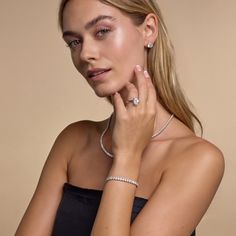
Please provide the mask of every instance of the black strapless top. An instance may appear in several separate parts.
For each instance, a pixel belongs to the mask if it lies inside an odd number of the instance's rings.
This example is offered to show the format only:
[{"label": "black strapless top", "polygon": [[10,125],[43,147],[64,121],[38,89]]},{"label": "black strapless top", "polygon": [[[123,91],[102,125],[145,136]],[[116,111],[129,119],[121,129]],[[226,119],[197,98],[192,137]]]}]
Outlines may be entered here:
[{"label": "black strapless top", "polygon": [[[101,190],[90,189],[82,188],[65,182],[63,189],[63,193],[61,201],[58,208],[53,229],[52,236],[90,236],[99,206],[101,199],[103,191]],[[135,197],[131,217],[131,224],[144,206],[148,200],[140,197]],[[191,236],[195,236],[195,231],[194,231]]]}]

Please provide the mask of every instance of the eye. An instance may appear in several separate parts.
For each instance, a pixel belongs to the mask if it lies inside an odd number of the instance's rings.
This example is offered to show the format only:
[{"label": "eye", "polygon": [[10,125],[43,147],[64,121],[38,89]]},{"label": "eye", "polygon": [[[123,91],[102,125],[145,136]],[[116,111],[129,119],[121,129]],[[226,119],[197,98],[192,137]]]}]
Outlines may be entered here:
[{"label": "eye", "polygon": [[111,31],[111,30],[107,28],[102,28],[104,29],[100,29],[100,30],[96,32],[96,36],[99,38],[101,38],[106,34]]},{"label": "eye", "polygon": [[81,41],[77,39],[78,40],[73,40],[68,43],[67,46],[68,47],[72,49],[76,48],[77,46],[81,44]]}]

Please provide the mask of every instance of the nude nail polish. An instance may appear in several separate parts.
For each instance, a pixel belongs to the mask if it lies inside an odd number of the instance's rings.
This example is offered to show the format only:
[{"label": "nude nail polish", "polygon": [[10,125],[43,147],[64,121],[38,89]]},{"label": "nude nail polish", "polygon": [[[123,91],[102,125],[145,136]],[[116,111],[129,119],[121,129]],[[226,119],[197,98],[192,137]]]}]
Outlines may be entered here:
[{"label": "nude nail polish", "polygon": [[145,69],[144,74],[145,78],[149,78],[149,74]]},{"label": "nude nail polish", "polygon": [[143,70],[142,69],[140,65],[136,65],[136,69],[139,71]]}]

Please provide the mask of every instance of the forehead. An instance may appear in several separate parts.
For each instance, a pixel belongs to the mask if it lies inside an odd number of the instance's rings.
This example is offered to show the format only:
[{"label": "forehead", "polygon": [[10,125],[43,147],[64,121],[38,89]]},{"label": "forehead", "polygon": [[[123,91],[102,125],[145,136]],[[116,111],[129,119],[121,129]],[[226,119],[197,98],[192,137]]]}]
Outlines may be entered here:
[{"label": "forehead", "polygon": [[120,22],[129,20],[129,18],[124,15],[120,10],[114,7],[104,4],[97,0],[70,0],[67,4],[64,10],[63,15],[63,28],[66,29],[68,28],[71,29],[75,26],[78,28],[83,26],[89,21],[95,17],[99,15],[106,15],[111,16],[115,18]]}]

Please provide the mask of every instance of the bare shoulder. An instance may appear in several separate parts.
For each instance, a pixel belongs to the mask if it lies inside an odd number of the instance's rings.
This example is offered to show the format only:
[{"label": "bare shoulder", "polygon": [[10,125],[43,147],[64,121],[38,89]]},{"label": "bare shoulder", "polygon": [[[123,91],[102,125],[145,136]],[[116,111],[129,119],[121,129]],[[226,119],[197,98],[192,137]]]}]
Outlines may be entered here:
[{"label": "bare shoulder", "polygon": [[[86,132],[86,121],[79,121],[70,124],[63,128],[56,138],[51,150],[49,154],[49,158],[62,158],[65,166],[66,166],[71,157],[76,149],[85,145],[87,137]],[[63,154],[64,155],[59,155],[59,153]]]},{"label": "bare shoulder", "polygon": [[74,122],[68,125],[63,129],[59,135],[59,137],[70,138],[72,138],[76,140],[77,142],[82,136],[83,135],[88,134],[89,130],[91,129],[92,125],[95,122],[88,120],[83,120],[75,122]]},{"label": "bare shoulder", "polygon": [[73,135],[78,138],[81,137],[81,134],[87,134],[87,135],[91,134],[92,131],[97,130],[101,130],[104,125],[106,121],[106,120],[101,121],[85,120],[79,120],[81,121],[74,122],[65,127],[62,132],[67,133],[69,133]]},{"label": "bare shoulder", "polygon": [[192,136],[194,137],[188,138],[188,141],[186,141],[186,146],[182,151],[182,153],[185,158],[189,158],[193,160],[195,159],[201,162],[202,161],[212,162],[212,164],[215,163],[222,165],[224,164],[224,157],[222,152],[217,146],[205,139],[196,136]]},{"label": "bare shoulder", "polygon": [[72,146],[75,147],[83,147],[87,143],[93,132],[96,129],[97,125],[98,122],[87,120],[82,120],[80,121],[74,122],[68,125],[61,131],[56,140],[57,141],[61,142],[59,141],[65,142],[70,145],[66,147],[71,148],[71,150],[73,150]]},{"label": "bare shoulder", "polygon": [[188,172],[189,171],[194,171],[208,175],[215,175],[216,179],[220,181],[224,173],[225,164],[224,160],[224,156],[221,150],[215,145],[207,140],[193,135],[193,136],[177,139],[172,143],[171,148],[173,153],[172,156],[176,156],[168,163],[170,164],[166,168],[174,172],[176,170],[180,170]]}]

